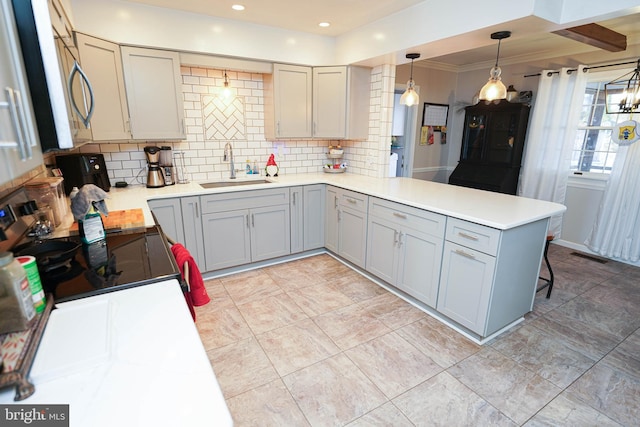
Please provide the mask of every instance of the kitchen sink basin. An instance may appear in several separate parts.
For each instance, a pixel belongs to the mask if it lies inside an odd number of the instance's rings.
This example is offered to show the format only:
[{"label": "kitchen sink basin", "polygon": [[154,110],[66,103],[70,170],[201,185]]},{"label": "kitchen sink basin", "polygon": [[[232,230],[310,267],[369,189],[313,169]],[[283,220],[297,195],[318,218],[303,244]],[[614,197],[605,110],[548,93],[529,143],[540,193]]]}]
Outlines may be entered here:
[{"label": "kitchen sink basin", "polygon": [[202,183],[199,185],[206,189],[217,188],[221,188],[233,186],[253,185],[270,183],[270,181],[264,180],[240,180],[238,181],[223,181],[206,183]]}]

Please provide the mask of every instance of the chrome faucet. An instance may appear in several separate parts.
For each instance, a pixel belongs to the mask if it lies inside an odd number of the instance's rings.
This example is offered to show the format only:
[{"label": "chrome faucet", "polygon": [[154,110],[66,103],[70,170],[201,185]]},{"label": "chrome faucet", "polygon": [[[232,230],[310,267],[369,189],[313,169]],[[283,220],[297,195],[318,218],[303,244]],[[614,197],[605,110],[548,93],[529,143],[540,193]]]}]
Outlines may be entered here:
[{"label": "chrome faucet", "polygon": [[224,151],[224,155],[223,160],[225,161],[229,161],[230,163],[230,179],[235,179],[236,177],[233,156],[233,150],[232,146],[230,142],[225,143]]}]

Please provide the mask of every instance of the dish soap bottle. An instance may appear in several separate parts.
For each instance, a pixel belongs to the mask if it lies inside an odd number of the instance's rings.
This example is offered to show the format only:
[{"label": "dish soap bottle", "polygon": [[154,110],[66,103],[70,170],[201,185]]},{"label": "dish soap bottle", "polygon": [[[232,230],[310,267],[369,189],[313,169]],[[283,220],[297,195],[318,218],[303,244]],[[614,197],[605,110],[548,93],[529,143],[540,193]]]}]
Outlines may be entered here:
[{"label": "dish soap bottle", "polygon": [[83,243],[87,244],[91,244],[105,239],[105,231],[104,226],[100,212],[95,207],[92,202],[91,207],[83,219],[78,221],[80,237]]}]

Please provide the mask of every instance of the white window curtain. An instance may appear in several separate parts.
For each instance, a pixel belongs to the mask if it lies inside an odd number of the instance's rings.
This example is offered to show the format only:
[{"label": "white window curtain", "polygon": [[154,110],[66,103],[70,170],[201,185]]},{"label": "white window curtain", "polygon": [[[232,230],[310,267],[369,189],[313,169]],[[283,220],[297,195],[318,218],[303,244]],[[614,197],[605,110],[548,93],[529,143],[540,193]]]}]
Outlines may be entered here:
[{"label": "white window curtain", "polygon": [[[587,82],[585,66],[581,65],[577,70],[564,68],[557,72],[546,70],[541,72],[540,80],[528,128],[528,133],[525,145],[525,155],[519,183],[518,195],[559,203],[564,203],[569,172],[572,148],[574,144],[581,107]],[[551,217],[549,228],[549,232],[558,238],[561,230],[562,215]]]},{"label": "white window curtain", "polygon": [[[605,257],[634,262],[640,262],[640,143],[636,142],[629,146],[619,146],[612,169],[591,234],[585,243],[591,250]],[[636,126],[636,132],[640,130],[640,126]]]}]

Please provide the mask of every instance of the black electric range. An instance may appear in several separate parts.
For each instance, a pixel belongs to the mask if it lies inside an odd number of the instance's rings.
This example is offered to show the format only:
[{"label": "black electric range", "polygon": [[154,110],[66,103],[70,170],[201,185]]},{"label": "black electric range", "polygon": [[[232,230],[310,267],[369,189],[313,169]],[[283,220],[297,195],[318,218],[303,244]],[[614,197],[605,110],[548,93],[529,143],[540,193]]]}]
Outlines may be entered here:
[{"label": "black electric range", "polygon": [[[45,293],[53,295],[55,302],[62,302],[154,283],[176,278],[180,282],[180,272],[173,256],[167,239],[159,226],[133,229],[107,233],[105,241],[88,246],[81,244],[79,236],[50,239],[25,237],[35,220],[27,214],[20,214],[22,204],[27,203],[22,194],[18,193],[8,200],[0,201],[0,221],[4,236],[12,236],[15,242],[12,246],[1,250],[11,250],[17,255],[32,255],[36,257],[41,280]],[[54,263],[46,260],[53,253],[55,259],[58,249],[55,245],[64,247],[66,254]],[[54,247],[49,251],[42,245],[50,245]],[[11,243],[5,240],[1,246],[6,246]]]}]

